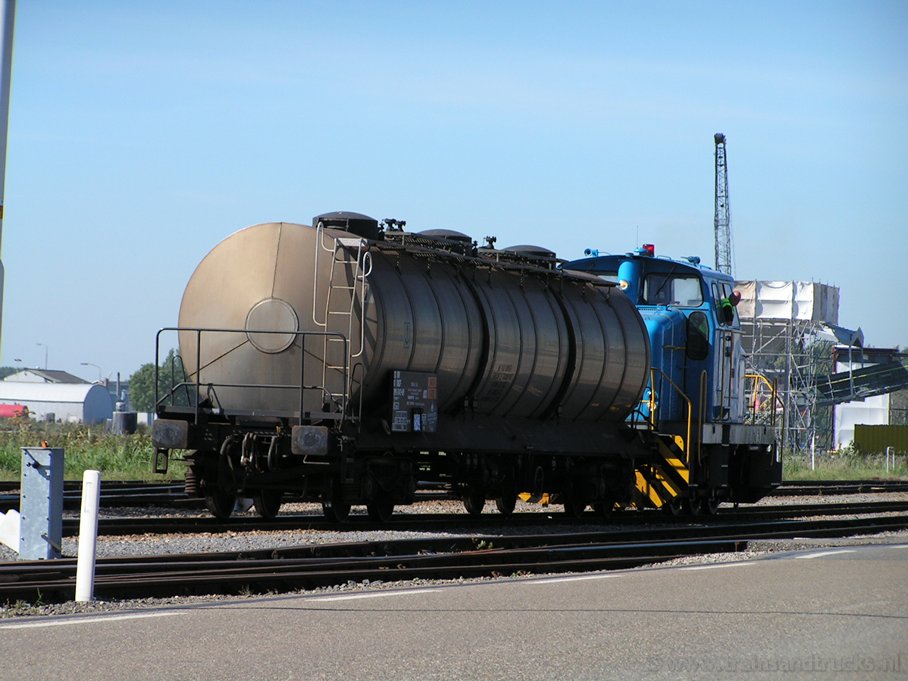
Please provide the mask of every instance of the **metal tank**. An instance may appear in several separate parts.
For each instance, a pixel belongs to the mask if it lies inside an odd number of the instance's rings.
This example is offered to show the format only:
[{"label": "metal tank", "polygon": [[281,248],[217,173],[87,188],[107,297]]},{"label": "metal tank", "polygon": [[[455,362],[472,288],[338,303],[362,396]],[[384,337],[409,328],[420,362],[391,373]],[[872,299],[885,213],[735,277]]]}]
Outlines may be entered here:
[{"label": "metal tank", "polygon": [[370,243],[351,233],[288,223],[269,223],[246,228],[225,239],[206,256],[191,277],[184,294],[178,323],[181,328],[242,329],[238,332],[181,330],[179,347],[190,378],[203,386],[214,385],[213,400],[223,408],[265,414],[288,415],[299,411],[299,385],[324,386],[324,392],[314,389],[305,392],[304,411],[338,410],[346,398],[352,407],[388,399],[392,369],[436,373],[441,410],[461,400],[476,378],[483,348],[480,309],[451,265],[435,262],[431,271],[404,252],[399,257],[368,249]]},{"label": "metal tank", "polygon": [[645,326],[635,306],[617,287],[584,281],[582,276],[565,281],[561,297],[565,312],[573,332],[576,362],[571,378],[561,400],[561,413],[565,419],[621,421],[640,402],[648,377],[651,357],[649,339]]},{"label": "metal tank", "polygon": [[[286,223],[267,223],[243,229],[221,242],[200,263],[185,289],[178,326],[239,331],[180,331],[180,350],[191,380],[213,386],[210,397],[217,407],[264,415],[292,415],[300,410],[299,384],[306,385],[303,410],[316,415],[345,409],[349,412],[381,410],[389,401],[392,370],[435,373],[441,414],[467,407],[478,413],[517,419],[557,416],[569,420],[622,420],[641,397],[649,364],[649,344],[642,321],[630,301],[618,289],[555,271],[500,267],[492,258],[453,258],[426,248],[409,248],[375,241],[332,227],[331,213],[315,220],[322,228]],[[355,229],[374,238],[369,218],[358,215]]]}]

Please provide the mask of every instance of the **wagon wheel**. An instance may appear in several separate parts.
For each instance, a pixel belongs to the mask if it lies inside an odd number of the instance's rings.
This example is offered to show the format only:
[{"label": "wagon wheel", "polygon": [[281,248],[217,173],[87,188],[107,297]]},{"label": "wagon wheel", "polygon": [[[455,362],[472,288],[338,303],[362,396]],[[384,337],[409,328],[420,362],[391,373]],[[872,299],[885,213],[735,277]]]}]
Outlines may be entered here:
[{"label": "wagon wheel", "polygon": [[483,493],[478,491],[469,491],[463,498],[463,504],[468,514],[472,516],[478,516],[482,513],[485,503],[485,498]]},{"label": "wagon wheel", "polygon": [[215,485],[206,490],[205,499],[207,508],[212,515],[219,520],[227,520],[233,512],[236,501],[236,495],[231,491],[224,490],[219,485]]},{"label": "wagon wheel", "polygon": [[343,523],[349,518],[351,503],[326,500],[322,502],[323,514],[328,521]]},{"label": "wagon wheel", "polygon": [[677,517],[682,515],[684,511],[683,499],[676,497],[663,504],[662,509],[672,517]]},{"label": "wagon wheel", "polygon": [[714,515],[716,514],[721,503],[719,500],[713,497],[711,497],[704,500],[703,508],[706,514],[710,515]]},{"label": "wagon wheel", "polygon": [[593,509],[596,514],[603,518],[609,519],[614,514],[615,510],[616,502],[608,500],[598,502],[593,504]]},{"label": "wagon wheel", "polygon": [[580,519],[583,515],[588,504],[584,501],[576,498],[572,499],[568,498],[563,503],[564,509],[564,513],[568,516],[572,518]]},{"label": "wagon wheel", "polygon": [[704,498],[692,496],[687,501],[687,509],[691,516],[698,516],[702,514],[704,510],[705,502]]},{"label": "wagon wheel", "polygon": [[253,494],[253,501],[257,515],[266,520],[273,520],[279,512],[282,501],[283,492],[281,490],[263,489]]},{"label": "wagon wheel", "polygon": [[225,520],[230,517],[235,507],[236,499],[234,475],[225,443],[225,450],[218,458],[216,468],[216,478],[207,478],[202,482],[205,493],[206,506],[211,514],[219,520]]},{"label": "wagon wheel", "polygon": [[383,523],[388,521],[392,516],[394,509],[394,503],[390,497],[383,495],[376,499],[367,503],[367,510],[369,518],[374,521]]},{"label": "wagon wheel", "polygon": [[326,486],[322,495],[322,508],[325,518],[330,521],[342,523],[346,522],[349,517],[351,507],[350,503],[342,500],[340,481],[336,476],[326,481]]},{"label": "wagon wheel", "polygon": [[511,515],[515,510],[517,499],[516,493],[509,493],[496,497],[495,502],[497,510],[504,515]]}]

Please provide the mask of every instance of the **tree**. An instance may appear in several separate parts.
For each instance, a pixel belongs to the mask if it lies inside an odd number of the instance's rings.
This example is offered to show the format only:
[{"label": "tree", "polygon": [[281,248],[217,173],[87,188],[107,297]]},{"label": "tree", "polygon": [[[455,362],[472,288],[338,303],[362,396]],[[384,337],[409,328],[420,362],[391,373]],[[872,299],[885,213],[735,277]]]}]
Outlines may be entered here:
[{"label": "tree", "polygon": [[[129,377],[129,395],[132,408],[137,411],[150,412],[154,410],[154,406],[156,371],[154,363],[146,363]],[[157,376],[159,381],[158,390],[158,399],[169,396],[172,388],[187,380],[180,356],[175,350],[171,349],[162,363]],[[167,400],[171,404],[188,404],[187,395],[182,391],[177,391],[174,395],[174,401]]]}]

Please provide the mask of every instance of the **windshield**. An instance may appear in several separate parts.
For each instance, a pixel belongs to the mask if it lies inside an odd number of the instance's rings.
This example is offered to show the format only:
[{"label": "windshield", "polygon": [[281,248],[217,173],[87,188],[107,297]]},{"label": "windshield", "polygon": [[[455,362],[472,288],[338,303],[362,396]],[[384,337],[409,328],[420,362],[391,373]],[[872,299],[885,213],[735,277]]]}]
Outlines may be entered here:
[{"label": "windshield", "polygon": [[651,273],[645,277],[641,304],[658,305],[670,305],[690,307],[695,307],[702,304],[703,300],[699,277],[694,276],[674,275],[663,273]]}]

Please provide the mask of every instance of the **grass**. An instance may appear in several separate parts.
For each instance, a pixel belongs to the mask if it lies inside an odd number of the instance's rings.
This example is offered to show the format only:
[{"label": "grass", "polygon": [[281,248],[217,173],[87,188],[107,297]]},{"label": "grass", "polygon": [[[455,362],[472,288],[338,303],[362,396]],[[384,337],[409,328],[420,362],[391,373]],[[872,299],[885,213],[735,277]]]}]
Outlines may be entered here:
[{"label": "grass", "polygon": [[862,454],[848,449],[842,451],[817,453],[814,460],[815,469],[811,467],[811,459],[810,454],[786,452],[783,456],[783,481],[804,480],[827,480],[908,479],[908,455],[902,454],[896,455],[894,468],[890,458],[890,471],[886,472],[886,460],[884,454]]},{"label": "grass", "polygon": [[47,446],[64,448],[64,477],[68,480],[81,480],[84,470],[99,470],[105,480],[162,480],[182,477],[182,466],[172,465],[167,476],[152,473],[153,448],[148,430],[142,427],[134,435],[118,435],[106,432],[104,426],[88,426],[81,424],[61,424],[36,422],[29,419],[12,419],[4,422],[0,435],[0,480],[6,481],[19,480],[23,447],[36,447],[46,440]]}]

